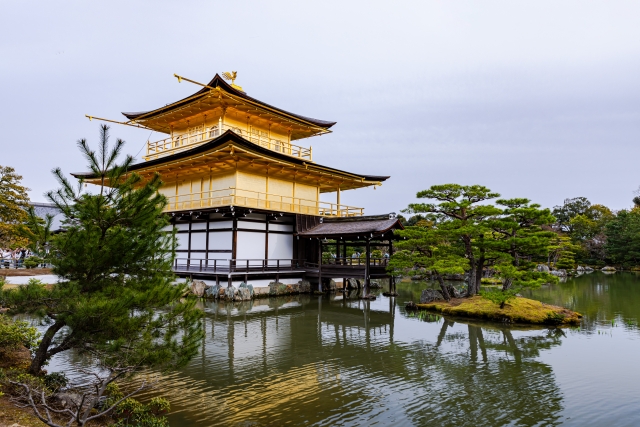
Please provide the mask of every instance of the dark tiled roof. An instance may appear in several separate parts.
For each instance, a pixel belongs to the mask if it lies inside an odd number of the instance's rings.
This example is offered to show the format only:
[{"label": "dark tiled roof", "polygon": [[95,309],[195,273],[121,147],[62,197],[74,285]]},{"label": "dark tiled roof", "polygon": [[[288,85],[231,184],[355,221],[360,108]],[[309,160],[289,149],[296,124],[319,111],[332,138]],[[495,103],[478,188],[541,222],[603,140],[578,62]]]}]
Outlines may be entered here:
[{"label": "dark tiled roof", "polygon": [[311,118],[292,113],[286,111],[270,105],[247,95],[246,93],[236,89],[226,82],[217,74],[212,79],[207,86],[194,94],[181,100],[158,109],[144,112],[123,112],[122,114],[130,120],[134,120],[144,116],[143,119],[148,119],[165,112],[173,110],[189,103],[195,96],[208,93],[211,89],[209,87],[215,88],[218,87],[231,94],[280,113],[317,126],[327,129],[336,124],[336,122],[316,119]]},{"label": "dark tiled roof", "polygon": [[34,209],[35,214],[40,218],[45,219],[47,214],[53,216],[53,219],[51,227],[51,232],[59,232],[62,228],[62,224],[63,216],[61,211],[56,205],[49,203],[31,202],[30,204]]},{"label": "dark tiled roof", "polygon": [[321,224],[298,234],[303,237],[317,237],[321,238],[328,237],[332,237],[336,238],[343,237],[355,237],[359,236],[362,238],[379,236],[391,230],[404,228],[397,217],[389,215],[382,215],[378,216],[369,216],[341,218],[325,218]]}]

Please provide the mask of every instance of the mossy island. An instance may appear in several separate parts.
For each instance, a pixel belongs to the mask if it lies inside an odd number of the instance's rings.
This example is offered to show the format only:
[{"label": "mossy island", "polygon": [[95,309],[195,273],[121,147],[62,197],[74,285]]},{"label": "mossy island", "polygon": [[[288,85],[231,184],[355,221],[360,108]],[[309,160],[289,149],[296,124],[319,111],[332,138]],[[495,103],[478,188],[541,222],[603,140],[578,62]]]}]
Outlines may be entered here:
[{"label": "mossy island", "polygon": [[545,304],[539,301],[521,297],[513,298],[506,303],[503,308],[489,300],[480,296],[475,296],[467,298],[454,298],[449,301],[439,300],[426,303],[413,305],[414,309],[436,312],[441,314],[508,323],[560,326],[576,325],[580,323],[582,316],[581,314],[562,307]]}]

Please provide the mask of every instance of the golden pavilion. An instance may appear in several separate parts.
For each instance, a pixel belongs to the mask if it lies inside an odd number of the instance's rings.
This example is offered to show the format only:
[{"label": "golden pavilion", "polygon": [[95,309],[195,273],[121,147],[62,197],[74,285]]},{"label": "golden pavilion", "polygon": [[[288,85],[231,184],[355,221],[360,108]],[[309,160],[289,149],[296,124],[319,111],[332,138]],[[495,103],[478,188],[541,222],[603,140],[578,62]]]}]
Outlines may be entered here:
[{"label": "golden pavilion", "polygon": [[[147,143],[144,159],[130,168],[144,177],[159,173],[163,182],[161,192],[168,200],[167,211],[177,232],[179,247],[174,270],[180,275],[219,282],[223,278],[231,285],[237,281],[251,281],[255,289],[263,288],[274,281],[288,285],[306,279],[317,283],[321,290],[323,278],[363,277],[367,285],[374,269],[380,277],[385,275],[383,260],[371,260],[369,254],[370,242],[391,248],[392,230],[401,226],[394,215],[366,217],[362,208],[341,204],[341,191],[380,185],[390,177],[349,172],[314,163],[312,146],[304,144],[308,138],[330,133],[336,122],[315,119],[289,112],[253,98],[235,83],[236,73],[222,73],[229,83],[218,74],[206,85],[177,75],[178,81],[186,81],[202,87],[197,92],[173,103],[148,111],[123,113],[127,120],[124,124],[144,128],[166,135],[163,139]],[[349,244],[367,247],[367,259],[356,263],[346,257],[346,249]],[[322,264],[322,247],[329,239],[333,242],[334,262]],[[335,202],[320,201],[320,193],[336,193]],[[91,175],[81,175],[87,182],[91,182]]]}]

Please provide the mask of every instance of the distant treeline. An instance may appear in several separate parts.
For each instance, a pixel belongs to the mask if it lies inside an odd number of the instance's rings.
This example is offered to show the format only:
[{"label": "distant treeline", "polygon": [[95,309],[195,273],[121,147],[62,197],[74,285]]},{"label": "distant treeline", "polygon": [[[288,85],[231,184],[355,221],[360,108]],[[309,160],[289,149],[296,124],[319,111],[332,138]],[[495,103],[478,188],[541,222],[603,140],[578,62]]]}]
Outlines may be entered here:
[{"label": "distant treeline", "polygon": [[[615,211],[601,204],[593,204],[585,197],[566,198],[562,205],[556,206],[551,210],[554,220],[542,226],[546,230],[555,232],[557,236],[549,250],[546,261],[553,267],[571,269],[578,265],[588,265],[599,267],[610,265],[627,268],[640,266],[640,197],[634,197],[634,207]],[[405,226],[413,226],[423,221],[432,219],[430,215],[417,214],[408,218],[400,217]]]}]

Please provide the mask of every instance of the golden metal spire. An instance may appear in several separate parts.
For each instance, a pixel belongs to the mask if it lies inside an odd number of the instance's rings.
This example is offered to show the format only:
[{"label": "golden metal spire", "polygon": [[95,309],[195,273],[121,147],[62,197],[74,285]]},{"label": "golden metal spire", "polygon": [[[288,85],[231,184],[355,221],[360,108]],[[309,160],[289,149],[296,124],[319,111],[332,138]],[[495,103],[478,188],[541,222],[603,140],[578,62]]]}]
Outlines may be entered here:
[{"label": "golden metal spire", "polygon": [[236,89],[243,91],[242,87],[238,85],[235,85],[235,80],[237,77],[237,71],[232,71],[230,72],[223,72],[222,75],[223,78],[228,81],[231,81],[231,86]]}]

